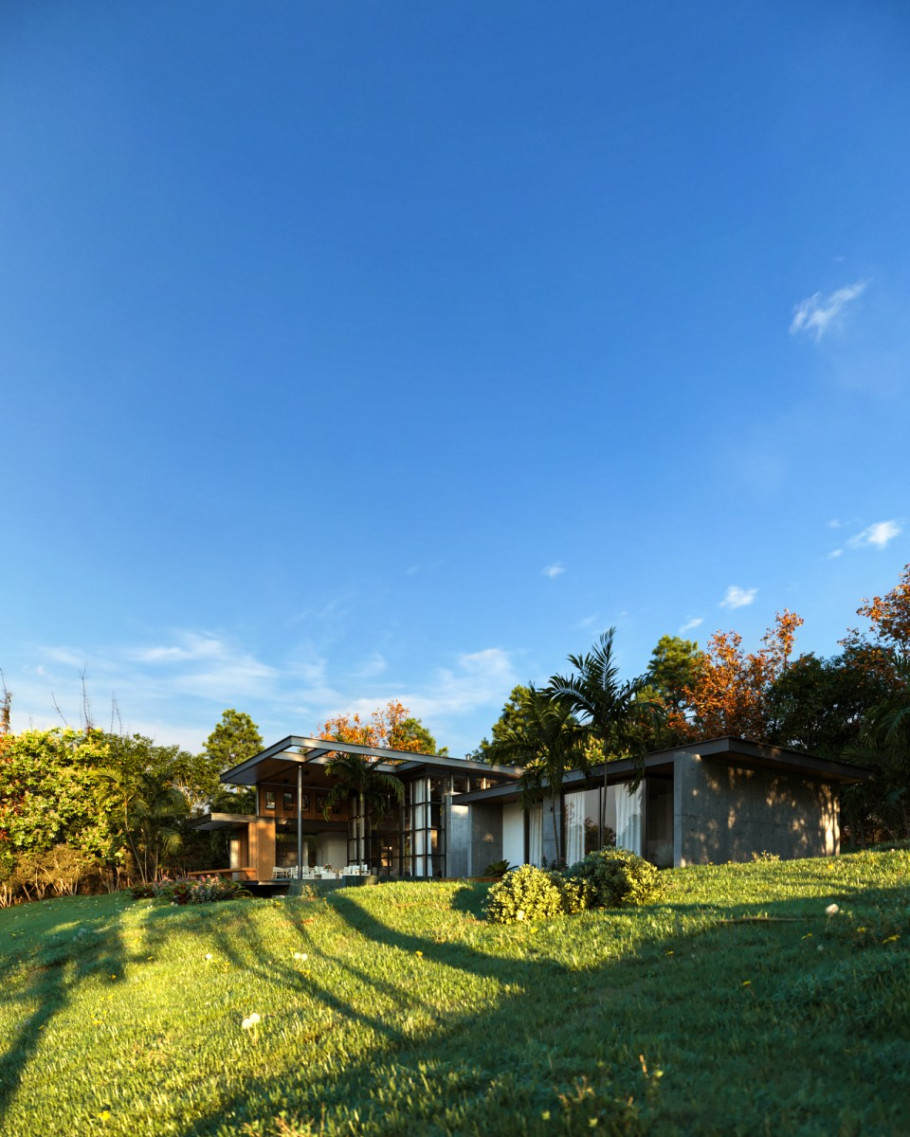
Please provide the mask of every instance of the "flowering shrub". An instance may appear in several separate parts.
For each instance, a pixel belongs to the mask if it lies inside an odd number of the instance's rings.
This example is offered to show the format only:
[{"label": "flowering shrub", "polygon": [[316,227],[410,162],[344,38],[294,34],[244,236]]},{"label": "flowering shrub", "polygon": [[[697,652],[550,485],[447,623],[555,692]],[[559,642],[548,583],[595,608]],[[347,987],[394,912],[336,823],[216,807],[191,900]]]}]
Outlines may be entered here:
[{"label": "flowering shrub", "polygon": [[491,922],[508,924],[524,921],[543,920],[560,914],[563,910],[562,893],[547,871],[530,865],[525,865],[507,873],[501,880],[489,888],[484,907],[485,915]]},{"label": "flowering shrub", "polygon": [[193,878],[189,877],[172,880],[166,878],[156,882],[136,885],[131,889],[134,899],[146,898],[163,899],[178,905],[199,904],[231,899],[250,895],[240,882],[215,875],[203,877]]},{"label": "flowering shrub", "polygon": [[575,881],[583,891],[587,906],[610,907],[629,907],[643,905],[657,898],[662,890],[662,883],[657,868],[639,856],[627,850],[618,848],[607,848],[590,854],[569,869],[567,875],[568,880]]}]

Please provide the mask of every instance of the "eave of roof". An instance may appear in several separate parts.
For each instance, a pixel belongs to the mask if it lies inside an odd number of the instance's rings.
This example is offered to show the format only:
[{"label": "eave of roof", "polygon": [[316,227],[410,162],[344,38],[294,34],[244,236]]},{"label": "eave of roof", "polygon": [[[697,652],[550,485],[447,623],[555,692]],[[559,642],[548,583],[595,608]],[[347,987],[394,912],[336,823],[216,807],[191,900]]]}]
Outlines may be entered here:
[{"label": "eave of roof", "polygon": [[231,814],[214,812],[205,814],[189,824],[190,828],[209,831],[215,830],[234,829],[256,820],[255,815],[247,814]]},{"label": "eave of roof", "polygon": [[377,769],[389,773],[401,774],[415,773],[422,768],[446,770],[451,773],[475,773],[487,776],[517,778],[522,773],[522,768],[495,766],[469,759],[464,759],[319,739],[300,736],[289,736],[221,774],[220,781],[231,784],[254,785],[259,780],[257,774],[267,762],[274,760],[293,765],[315,764],[326,765],[331,754],[355,754],[377,759]]},{"label": "eave of roof", "polygon": [[[665,749],[647,755],[638,767],[633,759],[622,759],[607,764],[610,782],[633,782],[643,767],[645,773],[654,772],[661,767],[671,767],[677,757],[694,755],[706,759],[717,759],[733,765],[771,769],[824,781],[845,784],[861,782],[872,776],[872,771],[867,768],[833,760],[819,758],[793,749],[769,746],[731,737],[723,737],[692,744]],[[520,790],[513,784],[459,795],[458,804],[483,803],[509,803],[520,799]],[[593,788],[602,783],[604,768],[602,764],[592,768],[587,776],[579,771],[570,771],[563,780],[562,791],[578,790],[587,784]]]}]

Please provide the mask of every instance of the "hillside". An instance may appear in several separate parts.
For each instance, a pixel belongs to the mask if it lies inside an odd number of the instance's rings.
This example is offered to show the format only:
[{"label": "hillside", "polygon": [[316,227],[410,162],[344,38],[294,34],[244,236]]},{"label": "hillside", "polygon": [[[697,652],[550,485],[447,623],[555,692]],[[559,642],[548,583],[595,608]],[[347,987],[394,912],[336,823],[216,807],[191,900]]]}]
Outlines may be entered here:
[{"label": "hillside", "polygon": [[237,901],[188,909],[112,896],[52,901],[0,911],[0,1039],[0,1133],[18,1137],[91,1134],[158,1135],[452,1134],[679,1133],[897,1134],[906,1132],[910,1074],[910,851],[893,851],[800,862],[720,866],[668,871],[665,899],[649,909],[561,918],[545,925],[497,927],[478,920],[484,886],[453,883],[404,883],[340,891],[327,900]]}]

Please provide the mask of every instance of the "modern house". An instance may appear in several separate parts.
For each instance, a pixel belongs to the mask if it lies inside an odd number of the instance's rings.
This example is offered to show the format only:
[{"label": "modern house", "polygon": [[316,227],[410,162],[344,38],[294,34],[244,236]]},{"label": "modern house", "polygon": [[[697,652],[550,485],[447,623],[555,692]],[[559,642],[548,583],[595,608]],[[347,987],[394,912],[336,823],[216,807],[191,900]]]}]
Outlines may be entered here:
[{"label": "modern house", "polygon": [[[560,836],[567,860],[570,864],[598,845],[602,825],[611,829],[617,844],[640,854],[661,867],[748,860],[764,851],[786,858],[837,854],[840,842],[838,793],[841,787],[864,780],[870,774],[860,767],[732,738],[722,738],[648,754],[638,772],[630,759],[608,763],[606,795],[602,766],[588,775],[568,773],[559,792],[526,809],[521,802],[520,768],[491,766],[475,761],[291,736],[221,775],[225,783],[257,787],[257,815],[211,814],[200,820],[198,828],[227,830],[230,837],[230,869],[250,878],[358,875],[367,872],[398,877],[480,876],[491,862],[555,864]],[[332,782],[325,766],[334,753],[360,755],[403,782],[402,802],[390,798],[385,816],[371,823],[355,794],[325,815]]]},{"label": "modern house", "polygon": [[[296,878],[360,875],[364,872],[400,877],[434,877],[467,875],[473,862],[478,873],[500,854],[484,859],[480,848],[472,860],[467,808],[456,804],[464,794],[514,783],[522,771],[468,760],[295,736],[290,736],[220,775],[224,783],[256,787],[256,815],[210,813],[198,822],[196,828],[228,831],[231,869],[251,879],[266,880],[285,875]],[[385,814],[379,818],[366,816],[357,794],[326,812],[327,801],[333,782],[325,767],[334,754],[356,755],[368,759],[379,771],[399,778],[404,790],[401,802],[390,796]]]}]

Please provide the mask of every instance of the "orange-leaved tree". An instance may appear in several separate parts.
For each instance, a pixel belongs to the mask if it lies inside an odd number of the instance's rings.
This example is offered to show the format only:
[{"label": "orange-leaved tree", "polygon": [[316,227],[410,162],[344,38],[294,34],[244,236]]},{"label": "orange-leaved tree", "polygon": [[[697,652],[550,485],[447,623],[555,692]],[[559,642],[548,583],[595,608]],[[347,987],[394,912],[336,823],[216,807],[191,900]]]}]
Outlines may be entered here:
[{"label": "orange-leaved tree", "polygon": [[[796,630],[804,621],[798,614],[786,610],[776,614],[775,624],[764,634],[762,648],[752,654],[743,650],[741,636],[735,632],[716,632],[710,639],[706,650],[699,659],[694,681],[684,689],[685,724],[683,729],[690,737],[701,739],[723,736],[741,737],[755,741],[770,741],[773,725],[768,699],[772,686],[788,667],[793,650]],[[683,725],[681,721],[673,724],[678,727]]]},{"label": "orange-leaved tree", "polygon": [[362,718],[357,712],[351,715],[339,714],[327,720],[316,737],[369,746],[382,747],[411,752],[436,753],[435,739],[399,700],[390,700],[385,707],[376,708],[368,718]]},{"label": "orange-leaved tree", "polygon": [[[382,769],[379,757],[339,752],[331,756],[325,768],[335,783],[326,798],[325,817],[334,806],[353,798],[357,803],[356,812],[359,820],[356,824],[357,860],[364,860],[377,868],[379,855],[377,825],[389,811],[394,800],[401,802],[404,796],[404,786],[395,775]],[[400,701],[390,700],[385,707],[376,708],[367,719],[356,713],[349,715],[339,714],[327,720],[318,736],[323,739],[411,752],[435,752],[435,740]]]}]

